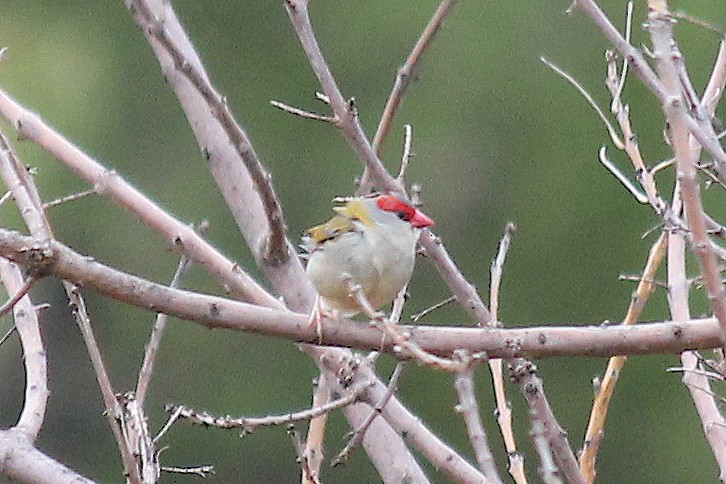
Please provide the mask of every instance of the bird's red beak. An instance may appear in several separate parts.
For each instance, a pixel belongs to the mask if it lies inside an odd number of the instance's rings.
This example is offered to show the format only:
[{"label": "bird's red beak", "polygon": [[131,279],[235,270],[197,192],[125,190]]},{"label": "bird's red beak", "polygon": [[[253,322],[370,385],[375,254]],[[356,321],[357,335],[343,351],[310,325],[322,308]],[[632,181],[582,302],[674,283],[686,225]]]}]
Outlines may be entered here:
[{"label": "bird's red beak", "polygon": [[416,228],[423,228],[428,227],[434,224],[434,221],[421,211],[416,210],[415,215],[408,221],[412,226]]}]

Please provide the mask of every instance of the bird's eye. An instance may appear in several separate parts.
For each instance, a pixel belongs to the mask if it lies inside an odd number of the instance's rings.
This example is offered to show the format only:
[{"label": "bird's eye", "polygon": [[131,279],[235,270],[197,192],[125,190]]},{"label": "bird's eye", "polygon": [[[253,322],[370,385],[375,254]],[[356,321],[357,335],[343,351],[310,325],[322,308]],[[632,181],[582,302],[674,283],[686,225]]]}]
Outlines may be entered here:
[{"label": "bird's eye", "polygon": [[399,218],[400,219],[404,221],[410,221],[412,217],[413,216],[409,213],[404,211],[402,211],[395,212]]}]

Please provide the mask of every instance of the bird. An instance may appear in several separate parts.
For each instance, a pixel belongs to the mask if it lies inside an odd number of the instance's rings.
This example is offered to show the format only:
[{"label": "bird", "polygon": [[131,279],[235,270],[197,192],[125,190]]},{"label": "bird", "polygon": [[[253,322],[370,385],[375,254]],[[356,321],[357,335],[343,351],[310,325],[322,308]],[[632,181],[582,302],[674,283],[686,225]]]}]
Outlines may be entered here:
[{"label": "bird", "polygon": [[360,197],[338,197],[332,201],[338,205],[333,208],[335,215],[325,223],[312,227],[304,232],[301,245],[307,260],[306,272],[318,295],[310,317],[310,325],[315,324],[320,338],[322,317],[326,316],[336,320],[340,316],[351,317],[359,313],[362,309],[350,290],[352,283],[358,286],[373,309],[377,310],[392,301],[411,279],[415,263],[416,245],[422,230],[434,224],[433,220],[406,201],[392,193],[376,194]]}]

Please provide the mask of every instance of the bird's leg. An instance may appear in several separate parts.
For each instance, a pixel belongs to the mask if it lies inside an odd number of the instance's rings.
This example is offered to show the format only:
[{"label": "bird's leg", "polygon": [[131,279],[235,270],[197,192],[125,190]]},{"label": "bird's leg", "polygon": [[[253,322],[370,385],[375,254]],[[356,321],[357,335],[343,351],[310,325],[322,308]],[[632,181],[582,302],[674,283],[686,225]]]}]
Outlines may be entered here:
[{"label": "bird's leg", "polygon": [[318,294],[315,299],[314,305],[310,315],[308,323],[308,327],[315,325],[319,343],[323,342],[322,341],[322,322],[323,314],[322,301],[320,295]]},{"label": "bird's leg", "polygon": [[346,284],[349,294],[356,302],[363,313],[369,318],[373,320],[381,320],[386,318],[386,314],[375,310],[366,296],[361,285],[357,283],[346,273],[344,273],[342,281]]},{"label": "bird's leg", "polygon": [[323,318],[326,318],[338,321],[339,315],[338,311],[334,309],[330,310],[324,306],[321,296],[317,293],[315,300],[314,305],[309,317],[308,323],[308,327],[315,326],[318,337],[318,343],[322,344],[322,322]]}]

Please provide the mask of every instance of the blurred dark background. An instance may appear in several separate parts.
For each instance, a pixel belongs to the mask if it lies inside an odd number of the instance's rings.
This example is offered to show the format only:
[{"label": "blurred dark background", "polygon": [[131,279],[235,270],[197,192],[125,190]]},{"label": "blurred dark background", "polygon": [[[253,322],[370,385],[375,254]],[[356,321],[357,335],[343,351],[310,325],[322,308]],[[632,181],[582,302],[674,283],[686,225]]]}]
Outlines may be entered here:
[{"label": "blurred dark background", "polygon": [[[563,14],[570,2],[460,2],[425,56],[383,154],[390,169],[399,167],[403,123],[413,124],[415,157],[407,181],[421,183],[426,210],[437,222],[435,230],[466,275],[486,294],[489,268],[506,221],[519,225],[505,268],[500,317],[506,326],[620,321],[635,283],[618,281],[619,274],[638,274],[655,236],[640,237],[659,222],[649,207],[639,205],[597,161],[598,147],[611,144],[601,122],[578,94],[537,59],[544,55],[574,75],[604,108],[610,104],[603,84],[605,39],[582,13]],[[4,0],[0,22],[0,45],[10,49],[0,65],[0,86],[88,152],[119,173],[183,221],[210,220],[208,239],[254,274],[258,274],[207,169],[180,108],[160,72],[155,57],[121,2]],[[339,133],[330,126],[285,114],[268,105],[272,98],[321,113],[326,109],[312,97],[318,87],[279,1],[180,1],[173,2],[218,89],[224,93],[273,176],[292,237],[330,216],[330,198],[351,193],[362,168]],[[308,407],[316,367],[290,343],[239,333],[209,330],[175,319],[163,341],[148,405],[151,429],[156,432],[165,422],[164,403],[175,402],[221,414],[264,415]],[[685,387],[666,368],[678,365],[677,355],[630,358],[616,392],[598,464],[599,482],[715,482],[718,472]],[[345,96],[356,96],[363,125],[372,137],[396,71],[437,6],[437,1],[397,2],[386,1],[346,2],[315,0],[311,11],[318,38]],[[36,303],[52,302],[42,321],[48,351],[51,394],[46,422],[38,443],[46,453],[101,482],[122,482],[120,462],[81,337],[67,311],[58,281],[46,281],[34,293]],[[53,225],[59,240],[108,264],[162,282],[170,281],[178,260],[161,239],[122,210],[98,196],[52,208]],[[216,464],[215,482],[299,482],[293,447],[283,428],[260,429],[241,440],[232,432],[194,427],[182,421],[162,440],[164,465]],[[131,390],[154,315],[85,292],[91,316],[116,390]],[[565,358],[537,362],[553,407],[575,448],[580,448],[593,394],[591,379],[604,371],[605,359]],[[457,400],[450,376],[410,364],[402,378],[399,396],[449,443],[471,457],[461,419],[452,411]],[[662,139],[663,120],[656,100],[632,76],[624,92],[644,156],[651,165],[670,155]],[[37,181],[47,201],[89,187],[31,142],[16,142],[23,162],[38,168]],[[24,378],[17,337],[0,347],[0,427],[13,426],[22,404]],[[720,37],[716,34],[681,21],[675,30],[699,93],[708,78]],[[418,265],[407,312],[417,312],[450,295],[431,265],[422,259]],[[487,370],[478,375],[479,399],[490,441],[505,475],[506,459],[492,412],[494,404]],[[360,449],[345,467],[324,470],[324,482],[377,482],[377,475]],[[528,441],[527,412],[515,387],[508,388],[528,472],[536,479],[537,459]],[[718,2],[684,2],[687,13],[724,27],[726,6]],[[327,438],[327,456],[334,456],[345,443],[345,419],[335,413]],[[462,311],[450,305],[427,318],[429,323],[472,324]],[[186,277],[187,288],[215,293],[222,289],[198,268]],[[668,318],[663,290],[654,295],[643,316],[648,321]],[[643,6],[636,5],[634,44],[647,43]],[[625,2],[608,2],[603,6],[620,28],[624,22]],[[21,227],[14,207],[2,208],[3,224]],[[712,214],[724,208],[723,198],[716,191],[706,197]],[[611,148],[610,155],[632,177],[628,159]],[[672,172],[658,178],[662,192],[670,193]],[[707,311],[700,294],[694,296],[694,316]],[[389,375],[393,362],[384,356],[380,363],[382,377]],[[162,482],[192,482],[197,478],[166,475]],[[12,325],[6,316],[0,323],[2,334]],[[446,480],[429,466],[433,481]],[[15,139],[15,132],[3,123],[0,127]]]}]

